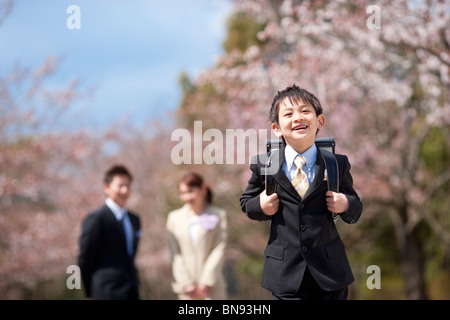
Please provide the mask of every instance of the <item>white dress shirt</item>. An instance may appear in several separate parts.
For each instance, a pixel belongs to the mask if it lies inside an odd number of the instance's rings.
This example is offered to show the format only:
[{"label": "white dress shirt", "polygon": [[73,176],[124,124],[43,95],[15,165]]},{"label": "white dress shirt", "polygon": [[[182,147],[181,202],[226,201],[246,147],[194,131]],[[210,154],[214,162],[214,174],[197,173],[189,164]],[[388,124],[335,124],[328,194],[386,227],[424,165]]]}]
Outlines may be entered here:
[{"label": "white dress shirt", "polygon": [[315,165],[317,157],[317,148],[315,144],[314,144],[302,154],[297,153],[290,145],[286,145],[285,150],[285,161],[282,166],[283,171],[291,182],[297,170],[296,166],[293,162],[296,156],[300,155],[304,157],[307,165],[303,167],[303,169],[307,175],[310,186],[315,176]]}]

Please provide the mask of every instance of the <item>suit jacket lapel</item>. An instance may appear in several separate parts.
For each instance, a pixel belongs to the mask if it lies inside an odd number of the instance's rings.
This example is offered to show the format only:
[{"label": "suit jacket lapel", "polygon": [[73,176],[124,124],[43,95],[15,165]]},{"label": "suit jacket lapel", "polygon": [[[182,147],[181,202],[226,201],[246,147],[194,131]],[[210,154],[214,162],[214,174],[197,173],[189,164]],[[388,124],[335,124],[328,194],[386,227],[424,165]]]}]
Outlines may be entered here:
[{"label": "suit jacket lapel", "polygon": [[183,208],[183,214],[179,221],[180,225],[183,224],[183,227],[179,229],[181,229],[182,235],[181,234],[182,240],[180,241],[184,241],[189,244],[190,245],[185,247],[187,248],[189,247],[190,252],[187,254],[192,257],[194,256],[194,245],[191,240],[190,231],[190,223],[189,225],[190,219],[190,209],[188,205],[184,204],[182,208]]},{"label": "suit jacket lapel", "polygon": [[137,234],[140,233],[137,223],[134,218],[132,214],[128,210],[128,214],[131,224],[132,228],[133,250],[133,254],[135,254],[137,249],[137,245],[139,240],[139,236],[141,236]]},{"label": "suit jacket lapel", "polygon": [[278,162],[276,164],[273,160],[272,164],[276,165],[278,170],[276,172],[273,176],[274,178],[282,188],[286,190],[290,195],[299,199],[300,200],[301,199],[299,195],[296,191],[291,182],[282,169],[282,166],[285,161],[284,154],[285,149],[284,147],[279,149],[278,154],[278,159],[277,157]]}]

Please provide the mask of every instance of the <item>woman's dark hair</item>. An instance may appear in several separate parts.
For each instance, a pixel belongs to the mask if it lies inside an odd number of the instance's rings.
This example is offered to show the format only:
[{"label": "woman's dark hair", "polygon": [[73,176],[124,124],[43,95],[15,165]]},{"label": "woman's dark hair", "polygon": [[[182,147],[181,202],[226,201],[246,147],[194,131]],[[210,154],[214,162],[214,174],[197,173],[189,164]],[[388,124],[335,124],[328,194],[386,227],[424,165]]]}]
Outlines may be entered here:
[{"label": "woman's dark hair", "polygon": [[180,180],[179,185],[183,183],[189,187],[195,187],[202,188],[202,186],[206,186],[206,195],[205,199],[208,204],[212,203],[213,194],[210,187],[205,183],[203,177],[199,174],[195,172],[189,172],[185,174],[184,174]]}]

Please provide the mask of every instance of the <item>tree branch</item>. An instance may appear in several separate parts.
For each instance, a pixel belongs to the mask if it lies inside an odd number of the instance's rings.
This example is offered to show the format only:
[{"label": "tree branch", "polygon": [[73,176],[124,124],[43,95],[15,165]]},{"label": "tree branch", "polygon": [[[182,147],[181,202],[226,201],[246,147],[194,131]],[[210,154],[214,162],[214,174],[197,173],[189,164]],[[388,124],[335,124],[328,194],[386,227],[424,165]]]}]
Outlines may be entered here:
[{"label": "tree branch", "polygon": [[425,188],[424,193],[426,198],[428,199],[432,197],[436,191],[449,181],[450,181],[450,169],[449,169],[437,177]]}]

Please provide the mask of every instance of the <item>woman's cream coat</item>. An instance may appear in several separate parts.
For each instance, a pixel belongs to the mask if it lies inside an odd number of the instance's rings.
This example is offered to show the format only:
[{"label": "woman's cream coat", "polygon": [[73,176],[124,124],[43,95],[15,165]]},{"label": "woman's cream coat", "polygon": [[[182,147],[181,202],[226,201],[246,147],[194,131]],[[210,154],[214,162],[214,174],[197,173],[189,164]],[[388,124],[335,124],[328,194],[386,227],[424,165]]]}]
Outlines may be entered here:
[{"label": "woman's cream coat", "polygon": [[189,219],[193,214],[188,204],[184,206],[169,213],[166,225],[169,237],[169,243],[172,260],[173,281],[172,286],[174,292],[178,295],[180,299],[190,299],[184,292],[184,288],[192,284],[203,284],[211,287],[211,299],[220,300],[227,299],[226,283],[222,271],[227,238],[227,220],[226,213],[223,209],[213,206],[208,206],[203,212],[210,215],[215,215],[219,220],[212,230],[207,230],[201,226],[195,243],[192,243],[189,230]]}]

